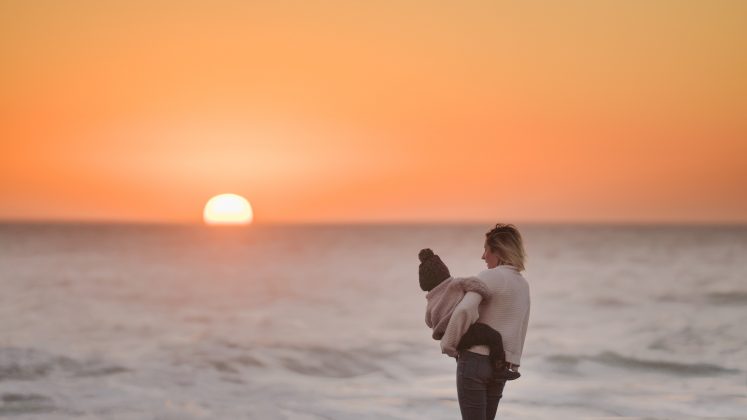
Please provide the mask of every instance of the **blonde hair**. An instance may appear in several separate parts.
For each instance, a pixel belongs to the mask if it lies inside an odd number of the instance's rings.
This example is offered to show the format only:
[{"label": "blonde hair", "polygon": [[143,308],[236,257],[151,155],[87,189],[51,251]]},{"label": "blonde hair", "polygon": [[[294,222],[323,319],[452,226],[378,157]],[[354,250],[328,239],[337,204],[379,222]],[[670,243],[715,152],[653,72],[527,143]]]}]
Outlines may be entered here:
[{"label": "blonde hair", "polygon": [[520,271],[525,270],[524,264],[526,257],[522,238],[518,230],[514,225],[508,224],[496,224],[494,228],[487,232],[485,243],[494,254],[497,254],[500,260],[499,265],[509,264],[515,267]]}]

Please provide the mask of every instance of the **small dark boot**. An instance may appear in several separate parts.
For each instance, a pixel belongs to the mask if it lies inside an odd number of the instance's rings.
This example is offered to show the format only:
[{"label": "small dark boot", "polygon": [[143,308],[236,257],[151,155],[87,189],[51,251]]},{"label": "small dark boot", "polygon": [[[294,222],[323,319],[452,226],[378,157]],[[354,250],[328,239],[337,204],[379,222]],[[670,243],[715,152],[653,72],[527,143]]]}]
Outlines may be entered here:
[{"label": "small dark boot", "polygon": [[508,369],[504,361],[499,361],[494,364],[493,371],[493,380],[496,381],[510,380],[514,380],[520,377],[521,375],[519,372]]}]

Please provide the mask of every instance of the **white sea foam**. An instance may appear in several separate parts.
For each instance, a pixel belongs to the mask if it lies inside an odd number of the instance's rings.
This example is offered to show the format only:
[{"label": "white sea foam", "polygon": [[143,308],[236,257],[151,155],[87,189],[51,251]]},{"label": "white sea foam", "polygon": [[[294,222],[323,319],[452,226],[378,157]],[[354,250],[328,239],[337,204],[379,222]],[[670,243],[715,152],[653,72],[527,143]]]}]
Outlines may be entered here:
[{"label": "white sea foam", "polygon": [[[252,227],[245,229],[163,226],[0,225],[0,415],[14,418],[209,419],[220,418],[295,419],[458,419],[454,360],[443,355],[424,323],[424,295],[417,282],[417,252],[425,246],[436,250],[455,275],[470,275],[482,270],[482,239],[487,226],[360,226]],[[531,287],[532,308],[520,379],[507,384],[498,412],[504,418],[597,418],[623,416],[679,418],[689,416],[740,417],[747,409],[747,231],[744,227],[666,227],[530,226],[522,226],[529,256],[526,275]]]}]

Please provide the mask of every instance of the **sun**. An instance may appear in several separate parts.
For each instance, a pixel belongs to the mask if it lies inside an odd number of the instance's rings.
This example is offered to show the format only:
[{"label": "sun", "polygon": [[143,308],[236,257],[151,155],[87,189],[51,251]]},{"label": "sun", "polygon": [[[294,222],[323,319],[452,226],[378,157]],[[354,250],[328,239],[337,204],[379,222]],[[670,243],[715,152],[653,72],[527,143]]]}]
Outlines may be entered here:
[{"label": "sun", "polygon": [[253,211],[251,205],[243,196],[227,193],[214,196],[209,199],[204,208],[203,215],[204,222],[209,225],[246,225],[251,223],[253,219]]}]

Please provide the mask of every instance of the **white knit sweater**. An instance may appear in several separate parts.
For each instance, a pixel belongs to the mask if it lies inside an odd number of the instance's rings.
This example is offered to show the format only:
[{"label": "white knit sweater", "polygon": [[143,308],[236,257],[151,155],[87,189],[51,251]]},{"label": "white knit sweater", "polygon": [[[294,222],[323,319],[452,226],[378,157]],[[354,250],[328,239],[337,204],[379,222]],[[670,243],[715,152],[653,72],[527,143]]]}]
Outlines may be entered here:
[{"label": "white knit sweater", "polygon": [[[441,342],[442,352],[452,357],[458,356],[456,348],[462,336],[472,323],[479,322],[484,323],[496,330],[502,335],[507,361],[519,366],[527,329],[530,307],[529,284],[515,267],[508,265],[501,265],[494,268],[482,271],[477,276],[490,290],[491,297],[485,301],[480,294],[471,291],[466,293],[464,297],[454,310]],[[476,345],[467,349],[473,352],[489,356],[490,351],[488,345]]]}]

